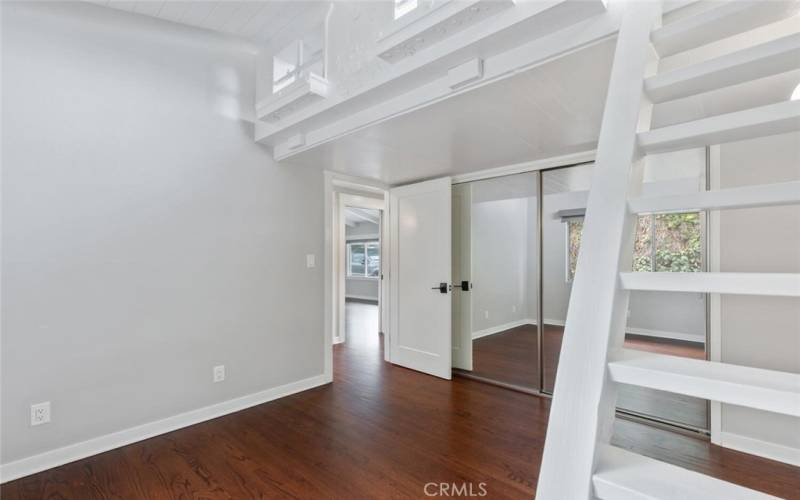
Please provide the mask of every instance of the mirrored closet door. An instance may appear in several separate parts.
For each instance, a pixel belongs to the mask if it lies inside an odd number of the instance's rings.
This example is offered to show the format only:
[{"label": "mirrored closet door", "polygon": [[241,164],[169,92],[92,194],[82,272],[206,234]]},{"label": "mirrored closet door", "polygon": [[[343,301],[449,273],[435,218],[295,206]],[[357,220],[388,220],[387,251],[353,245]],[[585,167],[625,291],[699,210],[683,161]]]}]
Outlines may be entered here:
[{"label": "mirrored closet door", "polygon": [[[542,205],[543,233],[543,342],[544,392],[553,393],[565,321],[574,277],[583,270],[576,268],[593,168],[590,164],[542,171],[543,200]],[[624,348],[698,359],[706,359],[706,294],[637,291],[630,294]],[[633,272],[698,272],[704,269],[705,213],[695,212],[639,215],[633,251]],[[621,385],[618,392],[617,408],[627,415],[700,431],[707,430],[708,402],[704,400],[641,387]],[[697,150],[653,157],[645,167],[642,196],[657,196],[695,192],[705,188],[705,150]]]},{"label": "mirrored closet door", "polygon": [[[553,392],[571,292],[576,274],[586,207],[595,166],[589,163],[492,178],[454,185],[453,194],[453,366],[468,376],[516,388],[549,394]],[[632,292],[630,298],[624,348],[699,359],[706,359],[707,304],[705,294],[680,293]],[[633,251],[634,272],[697,272],[705,269],[705,216],[704,212],[640,214]],[[650,389],[622,385],[618,393],[618,409],[630,417],[665,423],[701,432],[708,429],[708,401]],[[706,188],[705,150],[696,150],[653,157],[645,167],[642,197],[689,193]]]},{"label": "mirrored closet door", "polygon": [[475,181],[456,185],[453,191],[453,354],[454,366],[479,378],[534,391],[539,391],[539,338],[537,330],[538,290],[538,172],[533,172]]}]

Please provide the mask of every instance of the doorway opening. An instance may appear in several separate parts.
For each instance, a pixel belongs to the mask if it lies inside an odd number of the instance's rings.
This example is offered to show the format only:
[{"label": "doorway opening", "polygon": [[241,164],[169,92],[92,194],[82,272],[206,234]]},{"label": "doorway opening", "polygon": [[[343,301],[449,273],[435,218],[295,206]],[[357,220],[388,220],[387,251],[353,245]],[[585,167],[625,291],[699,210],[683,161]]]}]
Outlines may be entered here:
[{"label": "doorway opening", "polygon": [[382,275],[381,268],[381,210],[354,206],[344,206],[344,247],[341,253],[344,258],[344,330],[341,331],[336,343],[358,344],[365,348],[379,349],[381,330],[381,283]]},{"label": "doorway opening", "polygon": [[325,171],[325,287],[325,323],[324,374],[327,380],[333,381],[334,373],[351,372],[349,366],[355,357],[362,361],[366,357],[390,361],[383,344],[388,344],[391,334],[387,317],[390,313],[388,268],[390,260],[387,214],[388,187],[379,182]]}]

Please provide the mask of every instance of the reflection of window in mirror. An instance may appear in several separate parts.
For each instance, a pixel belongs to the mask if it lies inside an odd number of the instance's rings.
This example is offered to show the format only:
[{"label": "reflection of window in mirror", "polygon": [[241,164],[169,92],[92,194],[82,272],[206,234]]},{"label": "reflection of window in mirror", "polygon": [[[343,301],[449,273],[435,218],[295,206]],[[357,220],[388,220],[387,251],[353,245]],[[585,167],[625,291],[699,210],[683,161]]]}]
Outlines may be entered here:
[{"label": "reflection of window in mirror", "polygon": [[394,0],[394,19],[396,20],[404,16],[412,11],[418,7],[418,0]]},{"label": "reflection of window in mirror", "polygon": [[[640,272],[698,272],[702,270],[702,229],[700,212],[685,212],[681,213],[653,214],[639,216],[636,237],[634,244],[633,271]],[[583,227],[583,217],[566,219],[567,243],[566,277],[568,282],[572,282],[575,274]]]},{"label": "reflection of window in mirror", "polygon": [[568,218],[566,222],[567,232],[567,276],[566,281],[571,283],[574,279],[583,226],[583,217]]}]

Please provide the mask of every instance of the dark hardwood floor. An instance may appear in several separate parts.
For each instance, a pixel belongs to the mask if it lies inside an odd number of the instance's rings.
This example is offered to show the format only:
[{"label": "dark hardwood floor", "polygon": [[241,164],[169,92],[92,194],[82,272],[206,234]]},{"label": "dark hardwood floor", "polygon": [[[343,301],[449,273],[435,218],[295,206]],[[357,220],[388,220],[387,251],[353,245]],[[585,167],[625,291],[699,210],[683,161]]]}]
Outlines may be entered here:
[{"label": "dark hardwood floor", "polygon": [[[372,328],[350,332],[346,343],[334,348],[334,383],[79,461],[2,485],[2,500],[33,499],[122,499],[377,498],[425,498],[424,490],[426,483],[468,483],[476,489],[484,482],[490,499],[531,498],[535,490],[548,416],[549,400],[461,378],[445,381],[382,362],[380,338]],[[614,443],[668,462],[694,469],[786,498],[800,499],[800,469],[714,446],[704,441],[624,421],[617,421]]]},{"label": "dark hardwood floor", "polygon": [[[522,325],[502,332],[473,340],[473,374],[488,379],[532,389],[538,389],[538,351],[535,325]],[[707,428],[707,406],[705,400],[656,390],[624,385],[619,388],[618,407],[637,413],[660,418],[683,425],[701,429]],[[652,352],[701,359],[705,356],[702,344],[628,335],[624,347]],[[543,341],[545,390],[552,393],[563,334],[563,327],[549,324],[545,326]]]}]

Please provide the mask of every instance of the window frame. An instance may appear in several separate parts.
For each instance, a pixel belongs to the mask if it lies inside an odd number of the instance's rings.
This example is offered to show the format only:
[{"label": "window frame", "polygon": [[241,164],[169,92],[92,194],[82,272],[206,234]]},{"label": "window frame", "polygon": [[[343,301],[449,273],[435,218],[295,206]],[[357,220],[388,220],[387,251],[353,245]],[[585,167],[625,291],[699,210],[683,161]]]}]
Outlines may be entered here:
[{"label": "window frame", "polygon": [[[351,279],[374,280],[379,280],[381,272],[381,247],[379,239],[370,238],[361,240],[357,239],[346,241],[346,270],[345,277]],[[364,270],[363,274],[354,274],[352,271],[352,262],[351,258],[352,246],[356,245],[364,247]],[[368,247],[374,247],[378,249],[378,276],[369,276],[368,253]]]},{"label": "window frame", "polygon": [[394,0],[393,5],[393,18],[395,21],[400,19],[406,16],[411,13],[419,7],[419,0]]},{"label": "window frame", "polygon": [[[648,247],[648,251],[650,263],[650,269],[646,271],[633,271],[638,272],[657,272],[657,254],[656,227],[657,217],[665,213],[651,213],[639,215],[637,219],[637,227],[641,218],[650,218],[650,224],[649,230],[650,236],[650,241]],[[572,283],[574,280],[574,275],[570,276],[572,267],[572,258],[570,250],[570,234],[571,222],[575,220],[581,220],[581,235],[582,233],[585,216],[574,216],[567,218],[563,221],[565,226],[565,279],[566,283]],[[701,243],[704,248],[705,233],[703,211],[699,210],[689,210],[691,211],[673,212],[668,213],[685,214],[697,214],[699,219]],[[701,259],[698,270],[691,272],[702,272],[705,266],[704,256],[705,252],[701,248]],[[582,243],[580,240],[576,260],[579,254]],[[574,264],[577,271],[577,259]]]}]

